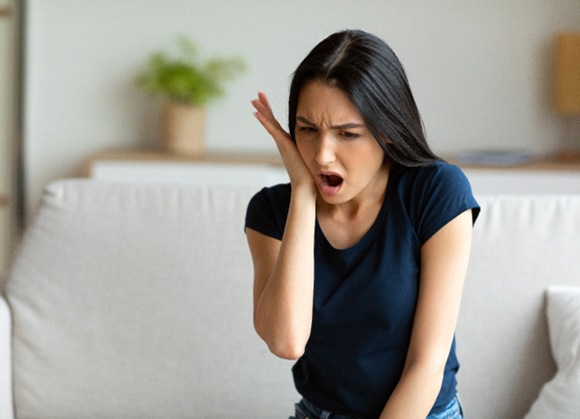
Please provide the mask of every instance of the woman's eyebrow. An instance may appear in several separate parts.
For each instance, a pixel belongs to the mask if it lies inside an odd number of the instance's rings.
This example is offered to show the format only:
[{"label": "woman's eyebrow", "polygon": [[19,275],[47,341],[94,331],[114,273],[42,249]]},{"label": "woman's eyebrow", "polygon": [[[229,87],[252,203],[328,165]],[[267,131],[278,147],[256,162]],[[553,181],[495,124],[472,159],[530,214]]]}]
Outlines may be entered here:
[{"label": "woman's eyebrow", "polygon": [[[363,128],[365,125],[361,123],[351,122],[352,123],[348,123],[337,125],[332,126],[329,128],[334,129],[338,129],[340,130],[358,128]],[[307,119],[303,117],[297,115],[296,120],[304,124],[311,126],[315,126],[317,125],[313,123]]]},{"label": "woman's eyebrow", "polygon": [[312,126],[314,126],[316,125],[307,119],[303,117],[297,115],[296,120],[304,124]]},{"label": "woman's eyebrow", "polygon": [[341,129],[339,130],[358,128],[362,128],[365,126],[364,124],[352,122],[353,123],[349,123],[333,126],[330,128],[335,129]]}]

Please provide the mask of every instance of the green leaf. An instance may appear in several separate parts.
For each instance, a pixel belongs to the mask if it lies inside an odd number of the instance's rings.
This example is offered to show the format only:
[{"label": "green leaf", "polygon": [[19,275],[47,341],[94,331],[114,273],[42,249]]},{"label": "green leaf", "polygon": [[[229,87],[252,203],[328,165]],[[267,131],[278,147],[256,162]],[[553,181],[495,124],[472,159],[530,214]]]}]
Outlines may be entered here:
[{"label": "green leaf", "polygon": [[152,95],[159,95],[178,102],[201,106],[225,94],[224,82],[232,80],[245,71],[246,67],[243,59],[239,57],[225,59],[216,57],[201,62],[198,49],[194,42],[183,36],[177,39],[178,54],[170,57],[167,52],[162,51],[152,53],[141,71],[137,73],[135,81],[137,86]]}]

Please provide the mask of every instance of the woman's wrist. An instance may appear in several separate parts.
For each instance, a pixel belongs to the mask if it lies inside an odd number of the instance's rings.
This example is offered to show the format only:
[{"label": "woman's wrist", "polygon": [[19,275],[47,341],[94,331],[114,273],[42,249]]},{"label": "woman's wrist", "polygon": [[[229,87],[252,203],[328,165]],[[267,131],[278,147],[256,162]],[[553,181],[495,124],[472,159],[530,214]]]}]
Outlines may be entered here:
[{"label": "woman's wrist", "polygon": [[300,199],[302,204],[306,204],[307,202],[311,202],[313,206],[315,206],[317,194],[317,189],[314,180],[309,176],[305,179],[301,179],[297,181],[291,181],[292,189],[292,195],[293,199]]}]

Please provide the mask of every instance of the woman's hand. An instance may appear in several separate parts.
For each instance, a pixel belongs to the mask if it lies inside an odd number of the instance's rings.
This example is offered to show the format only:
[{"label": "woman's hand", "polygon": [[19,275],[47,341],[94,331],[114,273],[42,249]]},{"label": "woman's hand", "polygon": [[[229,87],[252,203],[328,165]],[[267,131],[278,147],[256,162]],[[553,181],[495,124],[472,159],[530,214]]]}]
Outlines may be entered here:
[{"label": "woman's hand", "polygon": [[266,95],[260,91],[257,99],[250,101],[256,110],[253,114],[265,128],[275,141],[291,181],[292,189],[287,219],[282,240],[280,241],[248,228],[246,233],[254,265],[254,325],[259,336],[266,342],[273,354],[285,359],[296,359],[302,355],[311,332],[312,321],[314,278],[314,234],[316,219],[316,204],[317,190],[314,179],[300,154],[296,145],[287,132],[283,129],[274,116]]},{"label": "woman's hand", "polygon": [[275,141],[280,154],[290,178],[293,188],[302,185],[307,185],[311,188],[313,192],[316,192],[314,180],[308,168],[299,153],[297,146],[290,136],[282,127],[276,119],[273,113],[267,97],[264,92],[259,92],[257,98],[250,101],[255,109],[254,115]]}]

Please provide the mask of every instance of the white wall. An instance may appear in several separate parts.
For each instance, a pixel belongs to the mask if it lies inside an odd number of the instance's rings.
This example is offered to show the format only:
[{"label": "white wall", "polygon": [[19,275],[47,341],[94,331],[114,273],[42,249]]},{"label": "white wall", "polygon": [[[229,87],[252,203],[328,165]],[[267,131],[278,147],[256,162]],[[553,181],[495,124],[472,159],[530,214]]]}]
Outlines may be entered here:
[{"label": "white wall", "polygon": [[151,51],[170,45],[177,34],[190,34],[208,55],[243,55],[249,66],[248,72],[229,89],[228,97],[210,107],[207,136],[208,148],[212,150],[253,151],[276,151],[271,142],[253,119],[249,102],[258,89],[266,90],[281,120],[285,120],[287,88],[290,76],[300,59],[322,38],[335,30],[358,27],[375,33],[391,44],[405,65],[433,147],[439,154],[478,148],[523,148],[536,152],[549,152],[562,144],[562,120],[550,109],[551,43],[555,31],[580,28],[580,0],[490,0],[478,2],[465,0],[332,0],[235,0],[170,0],[155,2],[136,0],[27,0],[26,55],[25,164],[28,208],[34,207],[46,182],[60,177],[78,175],[84,159],[88,154],[106,149],[155,145],[157,130],[155,102],[133,87],[133,76]]}]

